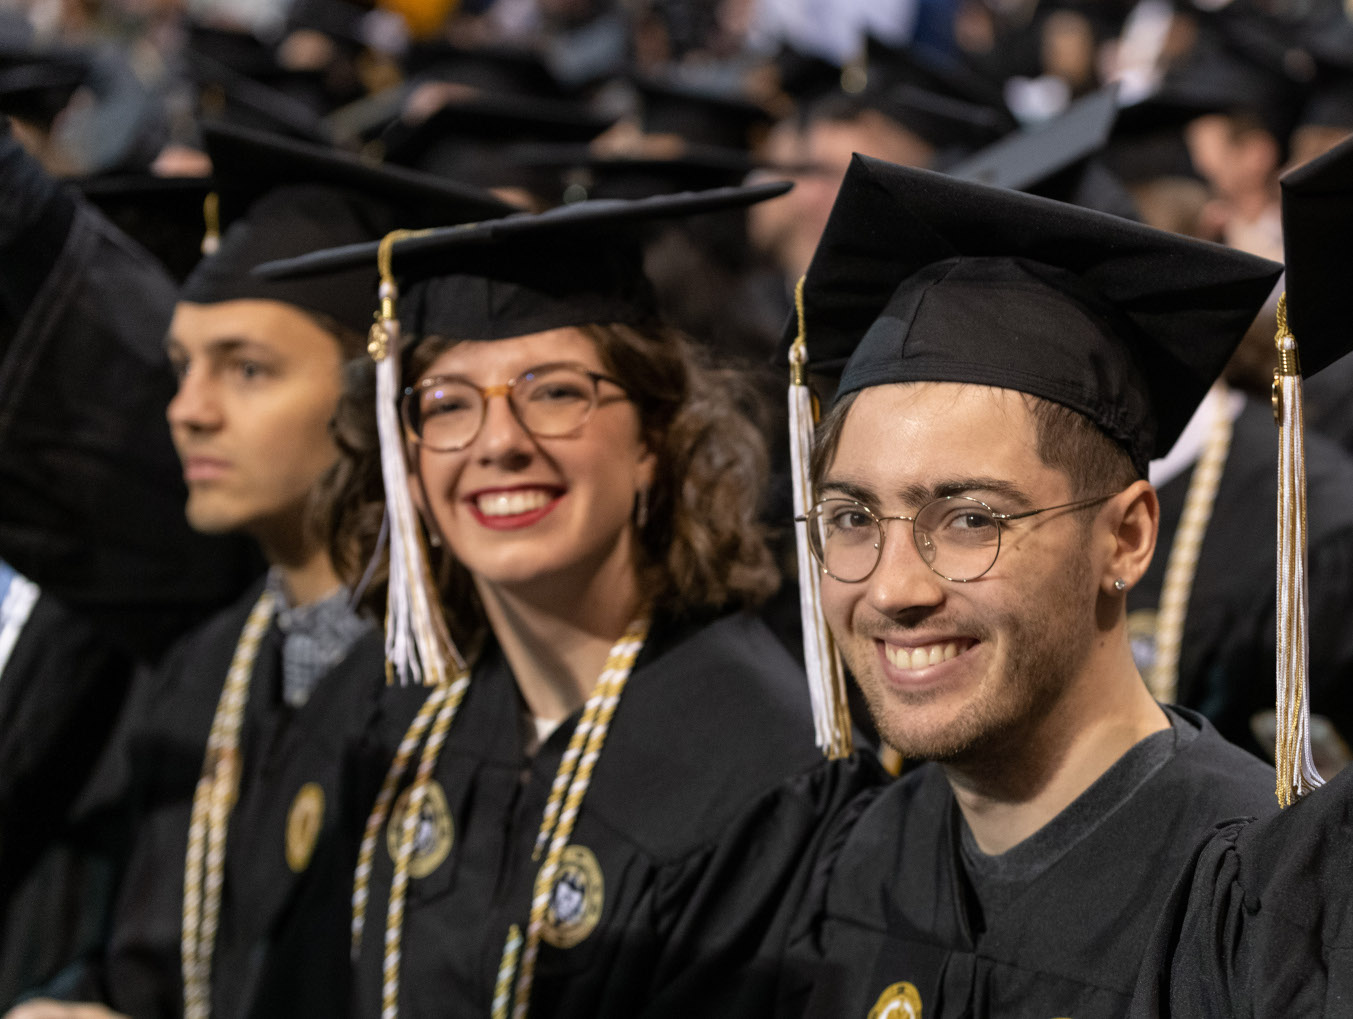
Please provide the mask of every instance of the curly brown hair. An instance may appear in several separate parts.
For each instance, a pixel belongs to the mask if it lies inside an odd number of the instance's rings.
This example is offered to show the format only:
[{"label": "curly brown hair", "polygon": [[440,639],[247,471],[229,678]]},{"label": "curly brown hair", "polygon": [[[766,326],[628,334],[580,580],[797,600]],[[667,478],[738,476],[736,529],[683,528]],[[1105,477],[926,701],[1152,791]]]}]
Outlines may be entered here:
[{"label": "curly brown hair", "polygon": [[[758,513],[769,467],[764,440],[755,423],[758,398],[737,372],[712,366],[692,341],[671,327],[610,324],[580,327],[596,345],[606,371],[623,382],[638,411],[643,435],[659,464],[649,495],[647,520],[639,536],[641,586],[665,614],[680,615],[753,606],[771,595],[780,582]],[[385,512],[374,411],[374,370],[369,360],[350,362],[333,430],[342,458],[325,480],[326,536],[338,572],[350,585],[363,587],[362,605],[379,619],[385,608],[385,563],[372,560]],[[469,574],[444,548],[429,549],[452,636],[460,647],[472,650],[481,643],[486,623]],[[404,379],[415,380],[455,341],[430,336],[405,350]]]}]

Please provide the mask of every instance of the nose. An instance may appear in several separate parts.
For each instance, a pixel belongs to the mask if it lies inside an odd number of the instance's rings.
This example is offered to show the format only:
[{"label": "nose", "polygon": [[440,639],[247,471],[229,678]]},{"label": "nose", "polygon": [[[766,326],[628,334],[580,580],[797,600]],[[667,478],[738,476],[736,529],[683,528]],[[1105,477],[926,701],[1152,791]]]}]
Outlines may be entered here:
[{"label": "nose", "polygon": [[506,466],[520,466],[532,459],[533,441],[514,411],[505,390],[490,393],[486,398],[483,423],[474,443],[475,451],[482,464],[496,463]]},{"label": "nose", "polygon": [[884,539],[878,564],[864,583],[867,587],[866,601],[881,614],[894,618],[911,610],[935,608],[945,597],[945,581],[931,570],[916,546],[910,520],[893,518],[884,522]]},{"label": "nose", "polygon": [[166,417],[172,429],[196,432],[208,431],[219,427],[221,423],[221,411],[213,383],[202,371],[189,368],[180,377],[178,388],[166,407]]}]

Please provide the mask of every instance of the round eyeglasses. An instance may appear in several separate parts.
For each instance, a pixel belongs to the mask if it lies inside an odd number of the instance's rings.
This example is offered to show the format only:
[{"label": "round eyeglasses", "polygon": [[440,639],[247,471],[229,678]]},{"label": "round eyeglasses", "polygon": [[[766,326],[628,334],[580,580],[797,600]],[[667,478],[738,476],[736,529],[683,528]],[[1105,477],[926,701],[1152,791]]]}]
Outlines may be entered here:
[{"label": "round eyeglasses", "polygon": [[537,437],[563,437],[579,430],[602,401],[598,386],[604,381],[625,390],[618,380],[576,364],[560,363],[537,366],[502,384],[482,388],[462,376],[448,375],[431,376],[404,391],[401,407],[403,419],[409,434],[427,449],[443,452],[461,451],[472,443],[482,428],[487,412],[487,400],[494,396],[505,396],[514,416],[526,431]]},{"label": "round eyeglasses", "polygon": [[923,561],[935,573],[946,580],[963,583],[978,579],[993,567],[1000,551],[1002,527],[1006,523],[1057,510],[1078,510],[1112,499],[1113,494],[1013,514],[999,513],[978,499],[965,496],[943,496],[922,507],[914,516],[879,516],[861,502],[842,498],[824,500],[798,521],[806,522],[811,550],[825,572],[838,581],[853,583],[867,580],[881,560],[885,522],[893,520],[911,521],[914,543]]}]

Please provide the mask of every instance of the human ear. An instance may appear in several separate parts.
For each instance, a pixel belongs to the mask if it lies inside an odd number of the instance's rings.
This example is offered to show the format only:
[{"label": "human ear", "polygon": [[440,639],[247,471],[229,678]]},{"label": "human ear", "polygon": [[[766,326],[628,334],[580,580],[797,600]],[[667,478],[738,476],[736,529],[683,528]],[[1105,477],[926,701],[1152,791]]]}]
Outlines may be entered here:
[{"label": "human ear", "polygon": [[1160,510],[1156,490],[1146,481],[1140,479],[1106,502],[1105,515],[1110,524],[1103,545],[1107,552],[1101,567],[1099,588],[1110,595],[1120,595],[1140,581],[1151,562],[1158,534]]}]

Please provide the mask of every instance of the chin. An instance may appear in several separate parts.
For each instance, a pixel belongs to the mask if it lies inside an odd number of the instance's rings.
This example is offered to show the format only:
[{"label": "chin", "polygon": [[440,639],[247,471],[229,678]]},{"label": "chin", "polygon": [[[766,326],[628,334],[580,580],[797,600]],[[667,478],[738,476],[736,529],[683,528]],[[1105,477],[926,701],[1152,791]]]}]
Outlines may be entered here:
[{"label": "chin", "polygon": [[220,504],[217,500],[194,498],[191,494],[185,508],[185,518],[192,529],[202,534],[217,535],[234,533],[243,530],[248,521],[247,517],[238,512]]}]

